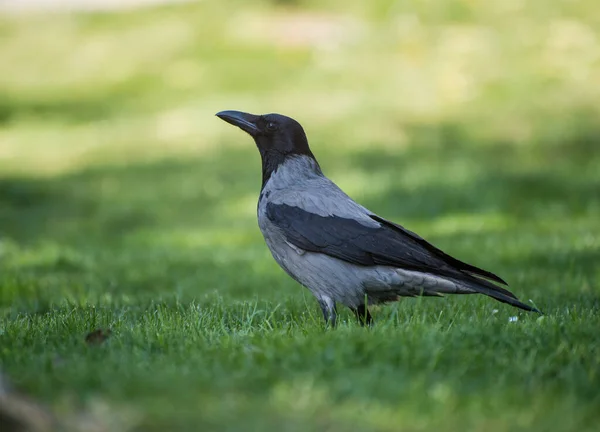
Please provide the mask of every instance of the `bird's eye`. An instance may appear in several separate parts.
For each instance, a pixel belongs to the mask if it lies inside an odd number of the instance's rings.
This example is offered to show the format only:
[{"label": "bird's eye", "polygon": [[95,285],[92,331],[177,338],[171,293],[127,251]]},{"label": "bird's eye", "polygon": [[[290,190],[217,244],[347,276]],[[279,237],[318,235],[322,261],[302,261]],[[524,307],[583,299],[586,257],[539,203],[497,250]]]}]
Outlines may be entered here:
[{"label": "bird's eye", "polygon": [[273,122],[268,122],[266,125],[266,129],[271,132],[276,131],[278,128],[277,124]]}]

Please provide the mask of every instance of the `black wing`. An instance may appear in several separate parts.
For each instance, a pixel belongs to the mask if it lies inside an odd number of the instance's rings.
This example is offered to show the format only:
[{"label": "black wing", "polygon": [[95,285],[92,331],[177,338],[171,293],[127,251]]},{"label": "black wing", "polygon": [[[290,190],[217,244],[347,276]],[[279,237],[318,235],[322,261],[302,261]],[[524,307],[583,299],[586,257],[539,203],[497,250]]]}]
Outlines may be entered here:
[{"label": "black wing", "polygon": [[269,203],[266,207],[266,215],[271,222],[283,231],[287,241],[303,250],[325,254],[354,264],[366,266],[381,265],[428,273],[462,282],[468,288],[519,308],[529,311],[541,312],[535,308],[519,301],[513,293],[485,279],[490,279],[496,282],[507,284],[502,279],[492,273],[467,264],[452,257],[432,245],[416,234],[398,225],[374,215],[368,216],[379,223],[380,227],[368,227],[355,220],[333,216],[324,217],[293,206]]},{"label": "black wing", "polygon": [[[506,285],[506,282],[492,273],[467,264],[446,254],[416,234],[375,215],[369,216],[382,225],[378,227],[368,227],[355,220],[333,216],[324,217],[293,206],[269,203],[266,208],[266,214],[270,221],[284,231],[287,241],[306,251],[322,253],[354,264],[366,266],[381,265],[395,267],[463,280],[485,282],[478,277],[483,277]],[[491,286],[508,296],[516,298],[512,293],[487,282]]]},{"label": "black wing", "polygon": [[370,217],[383,225],[408,237],[415,242],[434,255],[438,257],[448,264],[466,273],[489,279],[504,285],[509,285],[503,279],[493,273],[471,265],[461,261],[447,254],[430,243],[415,233],[406,229],[399,225],[375,215],[370,215]]}]

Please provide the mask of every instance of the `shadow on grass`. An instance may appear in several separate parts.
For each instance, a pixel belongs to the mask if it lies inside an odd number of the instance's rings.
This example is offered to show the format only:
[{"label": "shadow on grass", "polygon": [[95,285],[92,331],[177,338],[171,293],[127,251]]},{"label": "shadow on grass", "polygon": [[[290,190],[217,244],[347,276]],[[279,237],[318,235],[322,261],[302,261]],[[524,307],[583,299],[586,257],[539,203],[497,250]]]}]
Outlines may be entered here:
[{"label": "shadow on grass", "polygon": [[[566,218],[588,212],[600,212],[600,160],[592,150],[600,135],[550,146],[542,145],[515,146],[506,143],[475,145],[447,126],[426,134],[419,132],[410,148],[404,153],[366,150],[342,155],[325,155],[321,162],[326,172],[335,178],[335,169],[361,171],[371,176],[383,174],[387,180],[382,193],[361,198],[361,203],[382,215],[399,220],[428,220],[451,214],[501,213],[525,220],[545,213]],[[0,178],[0,235],[23,243],[51,239],[69,242],[81,238],[96,238],[104,242],[140,227],[165,226],[211,226],[225,221],[235,223],[236,214],[225,215],[222,208],[243,198],[258,195],[260,176],[258,154],[249,149],[228,149],[213,155],[192,160],[169,160],[147,165],[109,166],[94,168],[54,179]]]},{"label": "shadow on grass", "polygon": [[105,244],[120,239],[122,235],[140,228],[214,225],[223,221],[222,206],[235,201],[250,193],[258,194],[260,179],[258,160],[251,160],[249,151],[240,153],[233,151],[214,156],[187,161],[179,160],[168,160],[148,165],[111,166],[95,168],[53,179],[9,178],[0,179],[0,235],[24,243],[52,240],[68,243],[96,242]]},{"label": "shadow on grass", "polygon": [[475,143],[456,126],[440,125],[425,130],[421,127],[408,134],[413,137],[410,149],[403,154],[381,151],[356,153],[349,164],[368,173],[388,172],[390,181],[384,193],[361,201],[367,207],[400,219],[433,219],[445,214],[502,213],[525,220],[547,212],[566,217],[591,211],[600,213],[600,161],[596,149],[600,139],[600,131],[583,136],[577,135],[563,142],[535,143],[520,146],[509,143]]},{"label": "shadow on grass", "polygon": [[[276,301],[295,284],[276,270],[257,231],[253,207],[260,186],[259,159],[254,149],[226,149],[209,157],[186,160],[170,160],[148,165],[112,166],[99,167],[52,179],[0,178],[0,236],[21,248],[44,248],[35,259],[22,252],[2,284],[15,286],[11,295],[3,295],[3,303],[9,305],[21,298],[38,302],[42,311],[52,299],[68,297],[72,302],[133,297],[138,301],[172,294],[188,300],[203,294],[216,292],[244,299],[257,295]],[[593,283],[600,252],[592,249],[576,249],[574,242],[586,232],[569,232],[571,221],[580,218],[592,219],[600,213],[599,157],[589,151],[597,136],[548,145],[474,144],[445,126],[415,137],[414,144],[402,153],[367,151],[334,155],[325,153],[320,163],[333,178],[338,170],[356,170],[387,179],[379,194],[370,194],[360,202],[383,216],[412,227],[454,214],[507,216],[511,221],[510,228],[470,231],[466,221],[441,235],[429,236],[426,229],[419,230],[422,235],[457,257],[504,275],[529,294],[541,306],[548,289],[568,301],[576,301]],[[192,241],[186,248],[167,241],[144,241],[144,237],[182,235],[207,236],[216,231],[225,238],[235,230],[251,235],[241,240]],[[567,295],[558,284],[571,278]],[[599,302],[596,295],[580,301]],[[543,228],[536,226],[541,219],[545,224]]]}]

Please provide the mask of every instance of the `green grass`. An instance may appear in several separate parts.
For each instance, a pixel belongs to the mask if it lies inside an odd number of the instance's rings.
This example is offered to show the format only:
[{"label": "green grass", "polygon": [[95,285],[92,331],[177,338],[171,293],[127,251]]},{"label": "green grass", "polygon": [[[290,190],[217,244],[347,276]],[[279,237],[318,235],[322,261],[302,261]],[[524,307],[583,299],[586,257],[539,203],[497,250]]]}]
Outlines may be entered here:
[{"label": "green grass", "polygon": [[[251,8],[244,2],[211,2],[114,14],[0,16],[0,279],[0,368],[18,387],[48,404],[65,420],[83,413],[109,430],[456,431],[593,431],[600,420],[600,129],[597,123],[600,104],[600,17],[593,1],[467,2],[346,2],[263,1]],[[485,297],[409,299],[374,310],[375,327],[363,330],[345,310],[338,330],[325,330],[315,300],[274,264],[256,226],[255,211],[260,182],[259,157],[250,139],[213,116],[222,109],[286,113],[301,121],[326,173],[363,205],[419,233],[453,255],[502,275],[519,297],[547,312],[544,316],[523,313]],[[114,331],[105,345],[86,346],[85,334],[99,327]]]}]

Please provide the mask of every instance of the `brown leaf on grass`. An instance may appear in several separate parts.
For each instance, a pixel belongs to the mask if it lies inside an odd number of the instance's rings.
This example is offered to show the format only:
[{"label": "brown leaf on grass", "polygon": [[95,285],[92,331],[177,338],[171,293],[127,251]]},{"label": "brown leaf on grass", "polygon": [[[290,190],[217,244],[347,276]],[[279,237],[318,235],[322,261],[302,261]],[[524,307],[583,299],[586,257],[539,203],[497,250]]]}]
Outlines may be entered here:
[{"label": "brown leaf on grass", "polygon": [[90,345],[97,345],[101,344],[107,340],[113,332],[109,329],[96,329],[88,334],[85,339],[85,342]]}]

